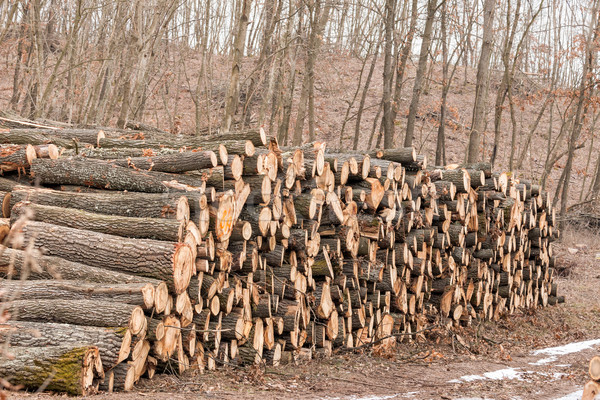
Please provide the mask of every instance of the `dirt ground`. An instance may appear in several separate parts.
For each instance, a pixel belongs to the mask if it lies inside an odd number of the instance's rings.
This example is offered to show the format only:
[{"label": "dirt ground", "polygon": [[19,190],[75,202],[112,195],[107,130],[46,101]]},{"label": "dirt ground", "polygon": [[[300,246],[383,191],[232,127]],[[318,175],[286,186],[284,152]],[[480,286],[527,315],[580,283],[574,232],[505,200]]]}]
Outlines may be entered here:
[{"label": "dirt ground", "polygon": [[[566,296],[567,302],[562,305],[506,316],[496,323],[486,322],[452,331],[431,331],[427,341],[399,344],[394,352],[386,354],[360,353],[339,353],[328,359],[317,359],[298,365],[275,368],[227,368],[201,375],[190,373],[180,377],[161,375],[151,381],[143,380],[133,393],[99,394],[91,398],[98,400],[167,399],[199,398],[204,399],[323,399],[372,400],[395,399],[449,399],[456,400],[493,399],[497,400],[538,399],[568,400],[581,398],[581,390],[588,379],[587,371],[589,359],[600,352],[600,260],[596,260],[596,253],[600,253],[600,236],[575,229],[567,229],[554,249],[565,269],[557,279],[560,293]],[[36,400],[51,400],[61,395],[13,393],[8,397]]]}]

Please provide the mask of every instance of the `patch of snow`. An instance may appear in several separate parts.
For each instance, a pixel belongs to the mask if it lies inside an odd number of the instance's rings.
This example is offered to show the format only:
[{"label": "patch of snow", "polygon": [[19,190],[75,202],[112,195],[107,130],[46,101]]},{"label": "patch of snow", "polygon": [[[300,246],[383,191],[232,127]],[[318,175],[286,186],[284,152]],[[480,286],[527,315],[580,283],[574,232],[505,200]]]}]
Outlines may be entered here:
[{"label": "patch of snow", "polygon": [[523,375],[528,374],[536,374],[549,377],[553,380],[559,379],[566,375],[565,373],[553,372],[555,373],[550,373],[526,370],[528,371],[523,371],[519,368],[506,368],[504,369],[488,372],[481,375],[465,375],[460,378],[447,381],[450,383],[455,383],[470,382],[478,380],[486,380],[484,379],[497,380],[511,379],[524,380]]},{"label": "patch of snow", "polygon": [[600,343],[600,339],[595,339],[586,341],[570,343],[562,346],[553,347],[542,349],[537,350],[532,353],[534,355],[544,354],[551,355],[564,355],[582,351]]},{"label": "patch of snow", "polygon": [[482,375],[486,378],[494,380],[511,379],[521,379],[520,376],[524,372],[518,372],[519,368],[508,368],[500,370],[485,373]]},{"label": "patch of snow", "polygon": [[477,380],[481,380],[486,379],[482,376],[480,375],[465,375],[460,378],[447,381],[450,383],[454,383],[469,382]]},{"label": "patch of snow", "polygon": [[556,380],[560,379],[565,376],[567,376],[567,374],[558,372],[549,373],[541,372],[528,371],[528,373],[534,374],[538,374],[543,376],[547,376],[552,378],[552,380]]},{"label": "patch of snow", "polygon": [[570,343],[562,346],[553,347],[542,349],[537,350],[532,353],[534,355],[538,355],[543,354],[551,356],[539,360],[529,364],[532,365],[544,365],[556,361],[558,357],[557,356],[575,353],[585,350],[594,346],[600,344],[600,339],[595,339],[586,341]]},{"label": "patch of snow", "polygon": [[549,356],[551,357],[544,358],[539,360],[535,362],[529,363],[531,365],[543,365],[551,363],[557,360],[558,358],[555,356]]},{"label": "patch of snow", "polygon": [[416,392],[408,392],[403,394],[402,397],[405,398],[414,397],[420,392],[414,391]]},{"label": "patch of snow", "polygon": [[493,380],[514,379],[520,379],[523,372],[519,371],[519,368],[507,368],[504,369],[488,372],[481,375],[466,375],[461,377],[461,378],[450,380],[449,383],[472,382],[472,381],[489,379]]},{"label": "patch of snow", "polygon": [[578,390],[578,391],[571,393],[559,398],[555,399],[556,400],[579,400],[581,399],[583,394],[583,390]]}]

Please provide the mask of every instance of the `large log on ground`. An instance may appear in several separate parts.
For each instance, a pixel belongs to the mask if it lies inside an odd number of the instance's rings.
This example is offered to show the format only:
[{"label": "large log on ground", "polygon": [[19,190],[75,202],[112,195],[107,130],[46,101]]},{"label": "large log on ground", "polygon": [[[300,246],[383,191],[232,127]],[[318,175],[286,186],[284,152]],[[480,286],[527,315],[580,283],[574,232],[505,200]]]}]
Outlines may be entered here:
[{"label": "large log on ground", "polygon": [[56,256],[97,267],[110,269],[157,279],[167,282],[169,288],[178,295],[187,289],[195,267],[192,250],[188,244],[181,244],[145,239],[131,239],[90,231],[71,228],[39,222],[28,222],[22,229],[24,243],[28,243],[33,240],[36,248],[43,248],[47,255]]},{"label": "large log on ground", "polygon": [[148,170],[164,172],[177,173],[216,167],[218,162],[216,154],[212,151],[188,151],[179,153],[142,157],[133,157],[112,161],[116,165],[143,170]]},{"label": "large log on ground", "polygon": [[41,255],[39,251],[35,250],[30,254],[25,251],[2,247],[0,251],[0,274],[4,277],[13,277],[23,279],[61,279],[100,283],[104,284],[149,283],[156,287],[162,282],[159,280],[135,275],[127,274],[103,268],[94,267],[71,261],[58,257]]},{"label": "large log on ground", "polygon": [[90,193],[66,192],[48,189],[31,188],[23,186],[16,186],[10,195],[10,207],[14,206],[19,201],[29,201],[37,204],[78,209],[103,214],[145,218],[167,218],[181,220],[189,220],[190,206],[187,198],[180,193],[136,193],[111,191]]},{"label": "large log on ground", "polygon": [[41,205],[25,201],[15,204],[11,212],[11,221],[15,221],[28,210],[32,212],[31,220],[79,229],[95,231],[108,234],[133,238],[144,238],[175,242],[181,242],[184,234],[185,222],[173,219],[155,218],[142,218],[108,215],[88,212],[78,209]]},{"label": "large log on ground", "polygon": [[104,376],[98,348],[94,346],[75,344],[68,344],[59,346],[45,347],[11,347],[10,351],[13,357],[0,357],[0,374],[11,383],[17,385],[22,385],[29,389],[37,390],[41,387],[58,392],[65,392],[72,395],[86,395],[94,393],[97,389],[99,382]]},{"label": "large log on ground", "polygon": [[149,283],[133,283],[111,284],[86,283],[81,281],[49,280],[1,280],[0,285],[0,299],[7,301],[14,299],[24,300],[47,299],[80,300],[104,300],[141,306],[145,309],[149,309],[154,306],[154,299],[155,287]]},{"label": "large log on ground", "polygon": [[[83,345],[94,345],[98,347],[104,370],[114,367],[118,362],[127,328],[115,327],[101,327],[43,322],[19,321],[9,321],[0,325],[0,343],[6,343],[10,346],[25,347],[45,347],[76,344]],[[130,342],[129,347],[125,346],[129,352]]]},{"label": "large log on ground", "polygon": [[86,186],[112,190],[124,190],[140,192],[159,193],[181,190],[198,190],[203,187],[202,181],[193,177],[150,171],[142,171],[120,166],[97,160],[84,160],[69,158],[62,158],[57,160],[47,159],[37,159],[32,162],[31,174],[43,184],[61,184]]},{"label": "large log on ground", "polygon": [[10,314],[12,320],[21,321],[50,322],[90,326],[109,327],[128,327],[134,311],[140,307],[132,305],[110,301],[90,300],[37,299],[39,300],[18,300],[2,303]]}]

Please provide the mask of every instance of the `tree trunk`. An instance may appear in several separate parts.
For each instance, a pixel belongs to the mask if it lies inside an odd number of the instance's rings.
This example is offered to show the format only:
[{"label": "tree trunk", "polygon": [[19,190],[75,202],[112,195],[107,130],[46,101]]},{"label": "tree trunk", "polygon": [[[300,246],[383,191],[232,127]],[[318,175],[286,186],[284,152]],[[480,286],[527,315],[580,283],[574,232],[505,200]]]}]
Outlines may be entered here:
[{"label": "tree trunk", "polygon": [[445,120],[447,97],[450,85],[448,81],[448,52],[447,35],[446,16],[447,10],[446,3],[444,3],[441,13],[441,30],[442,52],[443,63],[442,68],[443,77],[442,78],[442,97],[440,109],[440,118],[436,146],[435,165],[446,165],[445,144]]},{"label": "tree trunk", "polygon": [[235,115],[239,99],[239,85],[241,65],[245,44],[250,11],[252,0],[243,0],[240,15],[235,28],[236,30],[235,39],[233,45],[233,53],[232,66],[228,90],[225,101],[225,111],[221,127],[224,132],[228,132],[231,128],[234,114]]},{"label": "tree trunk", "polygon": [[[293,95],[296,83],[296,61],[301,42],[298,39],[295,44],[290,44],[291,48],[288,51],[289,55],[288,65],[289,63],[289,74],[286,89],[281,97],[281,104],[277,106],[281,107],[281,119],[279,123],[277,137],[279,142],[287,145],[289,137],[289,129],[293,99]],[[290,40],[292,36],[292,23],[295,11],[297,11],[301,18],[304,7],[300,6],[297,10],[290,5],[288,16],[288,22],[284,39]],[[272,113],[272,120],[275,115],[275,106]],[[282,81],[283,79],[283,73],[280,74]]]},{"label": "tree trunk", "polygon": [[560,216],[564,219],[567,209],[569,187],[575,150],[583,127],[584,121],[588,106],[588,99],[591,97],[594,84],[594,79],[592,71],[596,59],[597,45],[597,39],[600,34],[598,1],[594,1],[591,13],[592,18],[591,22],[589,36],[586,41],[585,54],[585,61],[581,77],[577,104],[568,147],[567,160],[564,171],[564,176],[560,201],[561,201]]},{"label": "tree trunk", "polygon": [[492,51],[494,14],[496,6],[496,0],[485,0],[484,7],[484,19],[482,44],[482,48],[478,66],[477,77],[475,102],[470,136],[467,151],[466,161],[469,163],[477,162],[479,158],[480,138],[485,126],[485,110],[487,98],[487,83],[490,59]]},{"label": "tree trunk", "polygon": [[385,5],[385,34],[384,39],[385,43],[384,48],[383,92],[383,115],[382,124],[384,139],[384,149],[392,148],[394,144],[394,130],[392,116],[392,98],[393,68],[392,61],[393,35],[395,18],[396,0],[386,0]]},{"label": "tree trunk", "polygon": [[400,58],[397,66],[396,67],[396,79],[394,93],[394,106],[392,109],[392,120],[395,121],[399,108],[404,80],[404,76],[408,60],[412,50],[412,45],[416,28],[418,16],[418,0],[412,0],[410,24],[408,32],[405,41],[402,45]]},{"label": "tree trunk", "polygon": [[427,65],[427,61],[428,59],[435,13],[437,9],[437,0],[428,0],[427,17],[420,52],[418,65],[413,88],[413,93],[409,109],[407,124],[406,134],[404,142],[404,147],[411,147],[413,141],[416,117],[417,116],[421,93],[423,88],[423,79]]},{"label": "tree trunk", "polygon": [[[304,75],[298,107],[296,122],[294,129],[293,145],[298,146],[302,144],[303,138],[304,120],[309,100],[309,96],[314,89],[314,68],[321,44],[324,30],[330,15],[331,3],[327,0],[316,0],[312,6],[314,8],[310,35],[308,39],[306,59]],[[309,131],[309,138],[312,142],[315,136],[313,131]],[[309,114],[315,111],[309,110]],[[326,3],[323,8],[324,1]]]}]

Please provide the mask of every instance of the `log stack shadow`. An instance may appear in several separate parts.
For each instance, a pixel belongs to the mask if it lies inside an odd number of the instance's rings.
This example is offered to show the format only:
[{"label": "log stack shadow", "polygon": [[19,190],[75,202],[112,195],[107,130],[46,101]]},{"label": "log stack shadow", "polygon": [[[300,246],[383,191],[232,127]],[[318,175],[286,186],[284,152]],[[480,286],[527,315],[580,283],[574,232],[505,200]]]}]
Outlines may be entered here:
[{"label": "log stack shadow", "polygon": [[[488,163],[441,167],[428,165],[427,158],[408,148],[367,152],[328,151],[325,143],[311,143],[299,148],[282,148],[261,129],[199,138],[126,131],[68,129],[47,131],[14,129],[0,132],[0,142],[6,143],[6,178],[0,178],[4,224],[14,238],[14,248],[4,248],[0,256],[0,289],[11,320],[0,325],[0,341],[8,343],[15,358],[0,360],[0,375],[33,389],[50,379],[49,389],[83,395],[99,390],[132,390],[138,380],[164,371],[213,370],[224,364],[282,364],[369,344],[416,340],[429,326],[466,326],[479,319],[495,320],[518,309],[543,307],[565,301],[557,292],[551,243],[559,235],[550,198],[538,185],[512,179],[505,173],[493,172]],[[36,371],[27,368],[33,359],[43,359]]]}]

